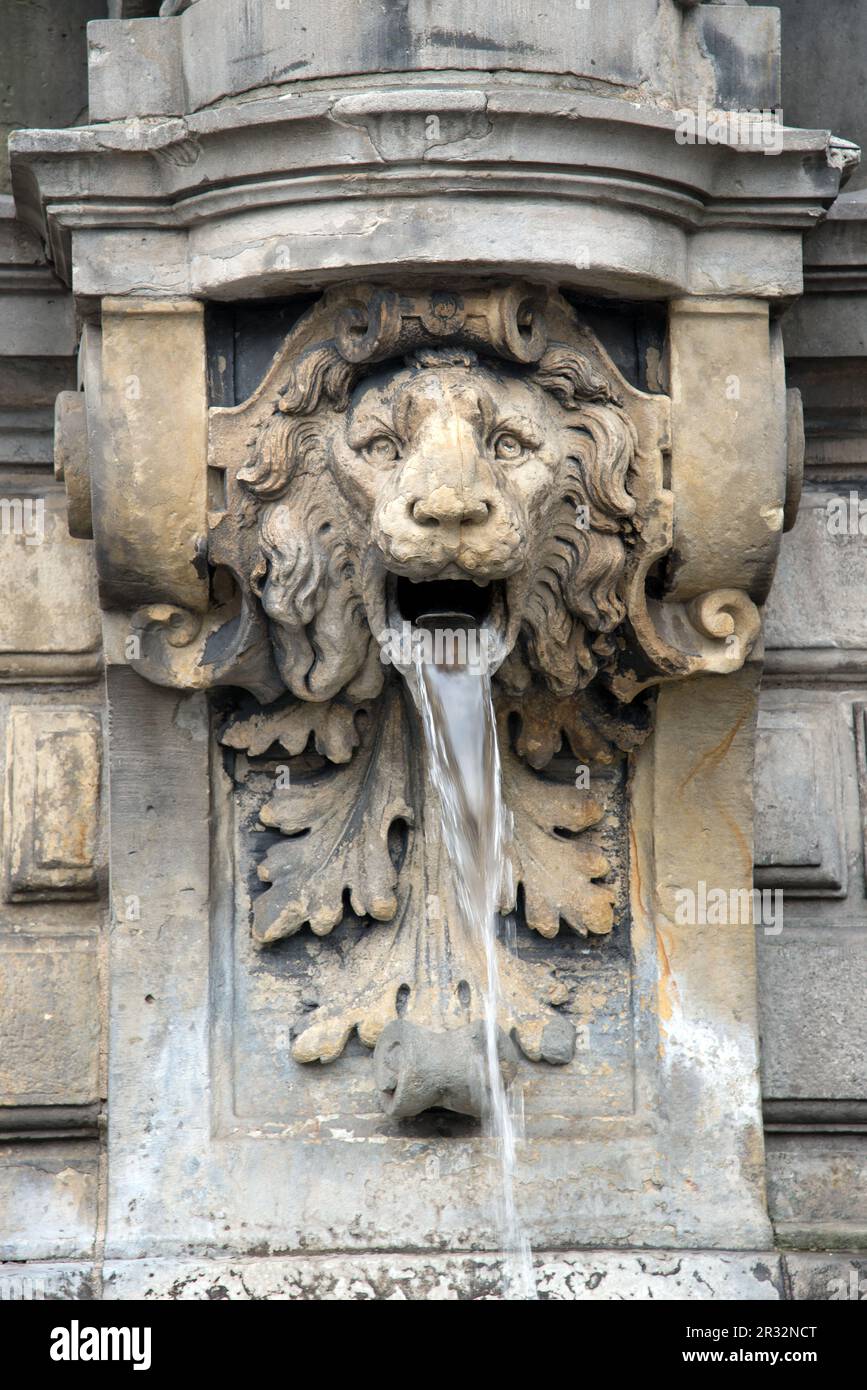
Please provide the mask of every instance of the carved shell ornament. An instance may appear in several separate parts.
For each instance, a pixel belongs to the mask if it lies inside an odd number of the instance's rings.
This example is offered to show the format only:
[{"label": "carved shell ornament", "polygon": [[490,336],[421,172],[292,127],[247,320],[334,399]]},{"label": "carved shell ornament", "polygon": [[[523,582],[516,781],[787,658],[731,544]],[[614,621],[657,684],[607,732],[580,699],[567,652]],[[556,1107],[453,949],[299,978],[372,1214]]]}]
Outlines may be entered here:
[{"label": "carved shell ornament", "polygon": [[[669,398],[633,389],[559,294],[515,282],[402,289],[365,285],[329,290],[290,332],[257,392],[239,407],[211,410],[210,465],[224,476],[224,505],[211,517],[210,562],[234,577],[234,595],[202,621],[161,605],[136,614],[143,674],[167,684],[242,687],[258,702],[229,721],[221,742],[254,757],[277,745],[294,759],[315,748],[323,763],[278,787],[261,808],[259,823],[281,833],[258,867],[262,886],[252,905],[252,934],[263,945],[305,929],[324,936],[339,928],[347,908],[373,925],[344,963],[341,983],[294,1037],[298,1061],[337,1058],[353,1029],[371,1047],[396,1014],[442,1032],[478,1021],[481,962],[454,929],[454,891],[443,856],[420,739],[394,659],[407,625],[433,605],[471,613],[498,653],[494,683],[504,795],[514,823],[509,879],[502,886],[500,908],[546,938],[564,929],[601,937],[612,930],[618,887],[606,849],[604,797],[542,774],[559,754],[586,764],[611,764],[646,736],[650,712],[640,693],[657,681],[740,666],[758,633],[758,612],[743,594],[725,591],[682,604],[662,600],[664,558],[672,544],[672,497],[662,484],[668,439]],[[571,1054],[561,986],[546,970],[503,952],[501,1027],[532,1060],[566,1061]]]}]

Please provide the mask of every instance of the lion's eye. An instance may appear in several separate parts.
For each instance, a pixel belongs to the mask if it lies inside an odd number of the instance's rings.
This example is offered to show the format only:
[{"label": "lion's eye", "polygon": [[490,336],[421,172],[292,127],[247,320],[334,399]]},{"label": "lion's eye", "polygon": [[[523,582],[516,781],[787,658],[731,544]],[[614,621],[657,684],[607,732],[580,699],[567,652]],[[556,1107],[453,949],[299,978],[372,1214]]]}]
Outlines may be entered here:
[{"label": "lion's eye", "polygon": [[399,456],[399,449],[394,439],[387,435],[381,435],[373,438],[363,448],[363,455],[370,463],[383,464],[395,461]]},{"label": "lion's eye", "polygon": [[514,461],[522,457],[525,451],[524,443],[514,434],[505,432],[496,437],[494,447],[495,457],[505,461]]}]

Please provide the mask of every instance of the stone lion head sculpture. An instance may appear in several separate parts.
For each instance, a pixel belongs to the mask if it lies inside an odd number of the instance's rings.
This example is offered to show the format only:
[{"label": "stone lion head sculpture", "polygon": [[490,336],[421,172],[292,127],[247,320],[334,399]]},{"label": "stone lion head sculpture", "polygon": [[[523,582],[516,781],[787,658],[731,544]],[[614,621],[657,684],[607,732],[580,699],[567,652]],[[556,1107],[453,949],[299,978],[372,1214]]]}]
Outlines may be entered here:
[{"label": "stone lion head sculpture", "polygon": [[467,611],[496,638],[503,685],[518,693],[537,680],[562,697],[587,684],[612,657],[614,634],[625,619],[628,555],[640,525],[633,488],[639,439],[610,363],[578,337],[560,340],[544,334],[537,304],[522,314],[520,293],[498,302],[480,292],[474,301],[446,295],[448,313],[439,313],[435,294],[420,311],[417,298],[362,309],[356,336],[351,312],[329,340],[312,343],[301,351],[251,437],[248,458],[236,476],[244,494],[245,525],[255,535],[249,579],[266,615],[281,682],[300,699],[325,701],[344,691],[349,699],[371,699],[383,684],[382,646],[389,633],[427,611]]}]

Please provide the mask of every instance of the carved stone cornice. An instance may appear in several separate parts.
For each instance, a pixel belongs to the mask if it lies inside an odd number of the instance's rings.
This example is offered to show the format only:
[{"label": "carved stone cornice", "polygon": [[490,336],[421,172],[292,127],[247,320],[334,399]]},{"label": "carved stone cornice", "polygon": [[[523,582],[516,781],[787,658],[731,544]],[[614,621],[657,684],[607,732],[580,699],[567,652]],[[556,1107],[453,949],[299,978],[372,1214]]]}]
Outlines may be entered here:
[{"label": "carved stone cornice", "polygon": [[758,144],[678,144],[676,113],[609,97],[523,87],[450,85],[438,77],[436,86],[299,92],[219,107],[182,118],[127,120],[63,131],[15,133],[10,144],[19,214],[49,240],[59,272],[71,279],[70,241],[76,239],[76,287],[80,294],[200,295],[222,298],[278,293],[284,283],[316,283],[390,266],[405,272],[463,264],[483,244],[485,271],[507,273],[519,264],[525,272],[637,297],[687,293],[788,296],[800,293],[800,234],[822,218],[857,150],[823,132],[777,128],[781,148],[771,159]]}]

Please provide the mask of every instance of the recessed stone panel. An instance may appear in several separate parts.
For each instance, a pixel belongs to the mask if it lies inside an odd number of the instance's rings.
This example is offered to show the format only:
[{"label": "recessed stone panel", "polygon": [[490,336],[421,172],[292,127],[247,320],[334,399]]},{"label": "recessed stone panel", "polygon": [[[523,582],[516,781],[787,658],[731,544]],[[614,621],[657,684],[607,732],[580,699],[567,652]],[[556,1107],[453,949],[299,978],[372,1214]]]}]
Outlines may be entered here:
[{"label": "recessed stone panel", "polygon": [[0,1107],[81,1106],[96,1101],[98,1094],[99,997],[96,940],[85,937],[31,937],[15,934],[0,938]]},{"label": "recessed stone panel", "polygon": [[810,1231],[824,1233],[821,1243],[831,1247],[860,1246],[867,1228],[867,1134],[830,1128],[823,1132],[787,1132],[779,1127],[766,1136],[766,1155],[769,1207],[775,1226],[800,1235],[796,1243],[804,1243],[803,1236]]},{"label": "recessed stone panel", "polygon": [[759,888],[780,888],[795,896],[843,896],[846,889],[845,836],[842,809],[838,750],[835,732],[836,706],[801,703],[793,699],[792,704],[768,706],[767,702],[760,710],[756,743],[755,785],[755,882]]},{"label": "recessed stone panel", "polygon": [[0,679],[41,679],[52,677],[93,678],[100,669],[100,632],[92,544],[70,538],[67,525],[65,495],[53,484],[32,474],[0,487],[0,587],[4,602],[3,622],[0,626]]},{"label": "recessed stone panel", "polygon": [[785,924],[777,936],[759,935],[759,993],[762,1053],[763,1093],[766,1099],[826,1098],[839,1099],[867,1098],[867,1032],[864,1003],[867,994],[867,938],[856,929],[848,933],[825,927],[815,929]]},{"label": "recessed stone panel", "polygon": [[35,899],[96,897],[98,889],[97,878],[101,767],[101,724],[98,714],[87,710],[18,706],[10,710],[7,728],[5,850],[5,900],[24,901]]},{"label": "recessed stone panel", "polygon": [[[765,637],[767,649],[814,649],[832,651],[867,649],[867,609],[862,598],[867,588],[867,544],[859,531],[858,492],[851,503],[849,483],[834,491],[805,491],[794,529],[782,539],[779,562],[765,613]],[[841,532],[834,517],[841,514],[847,523]]]},{"label": "recessed stone panel", "polygon": [[[0,1147],[0,1210],[3,1214],[0,1226],[0,1259],[18,1262],[92,1259],[95,1239],[98,1160],[95,1145],[82,1143],[45,1143],[38,1145]],[[8,1279],[7,1271],[0,1265],[0,1298],[39,1298],[39,1287]],[[53,1280],[46,1279],[42,1287],[42,1296],[54,1297]],[[19,1262],[16,1273],[21,1276],[32,1272]],[[77,1280],[73,1285],[82,1297],[82,1283]],[[43,1271],[32,1271],[34,1278]],[[60,1287],[69,1287],[64,1279]]]}]

